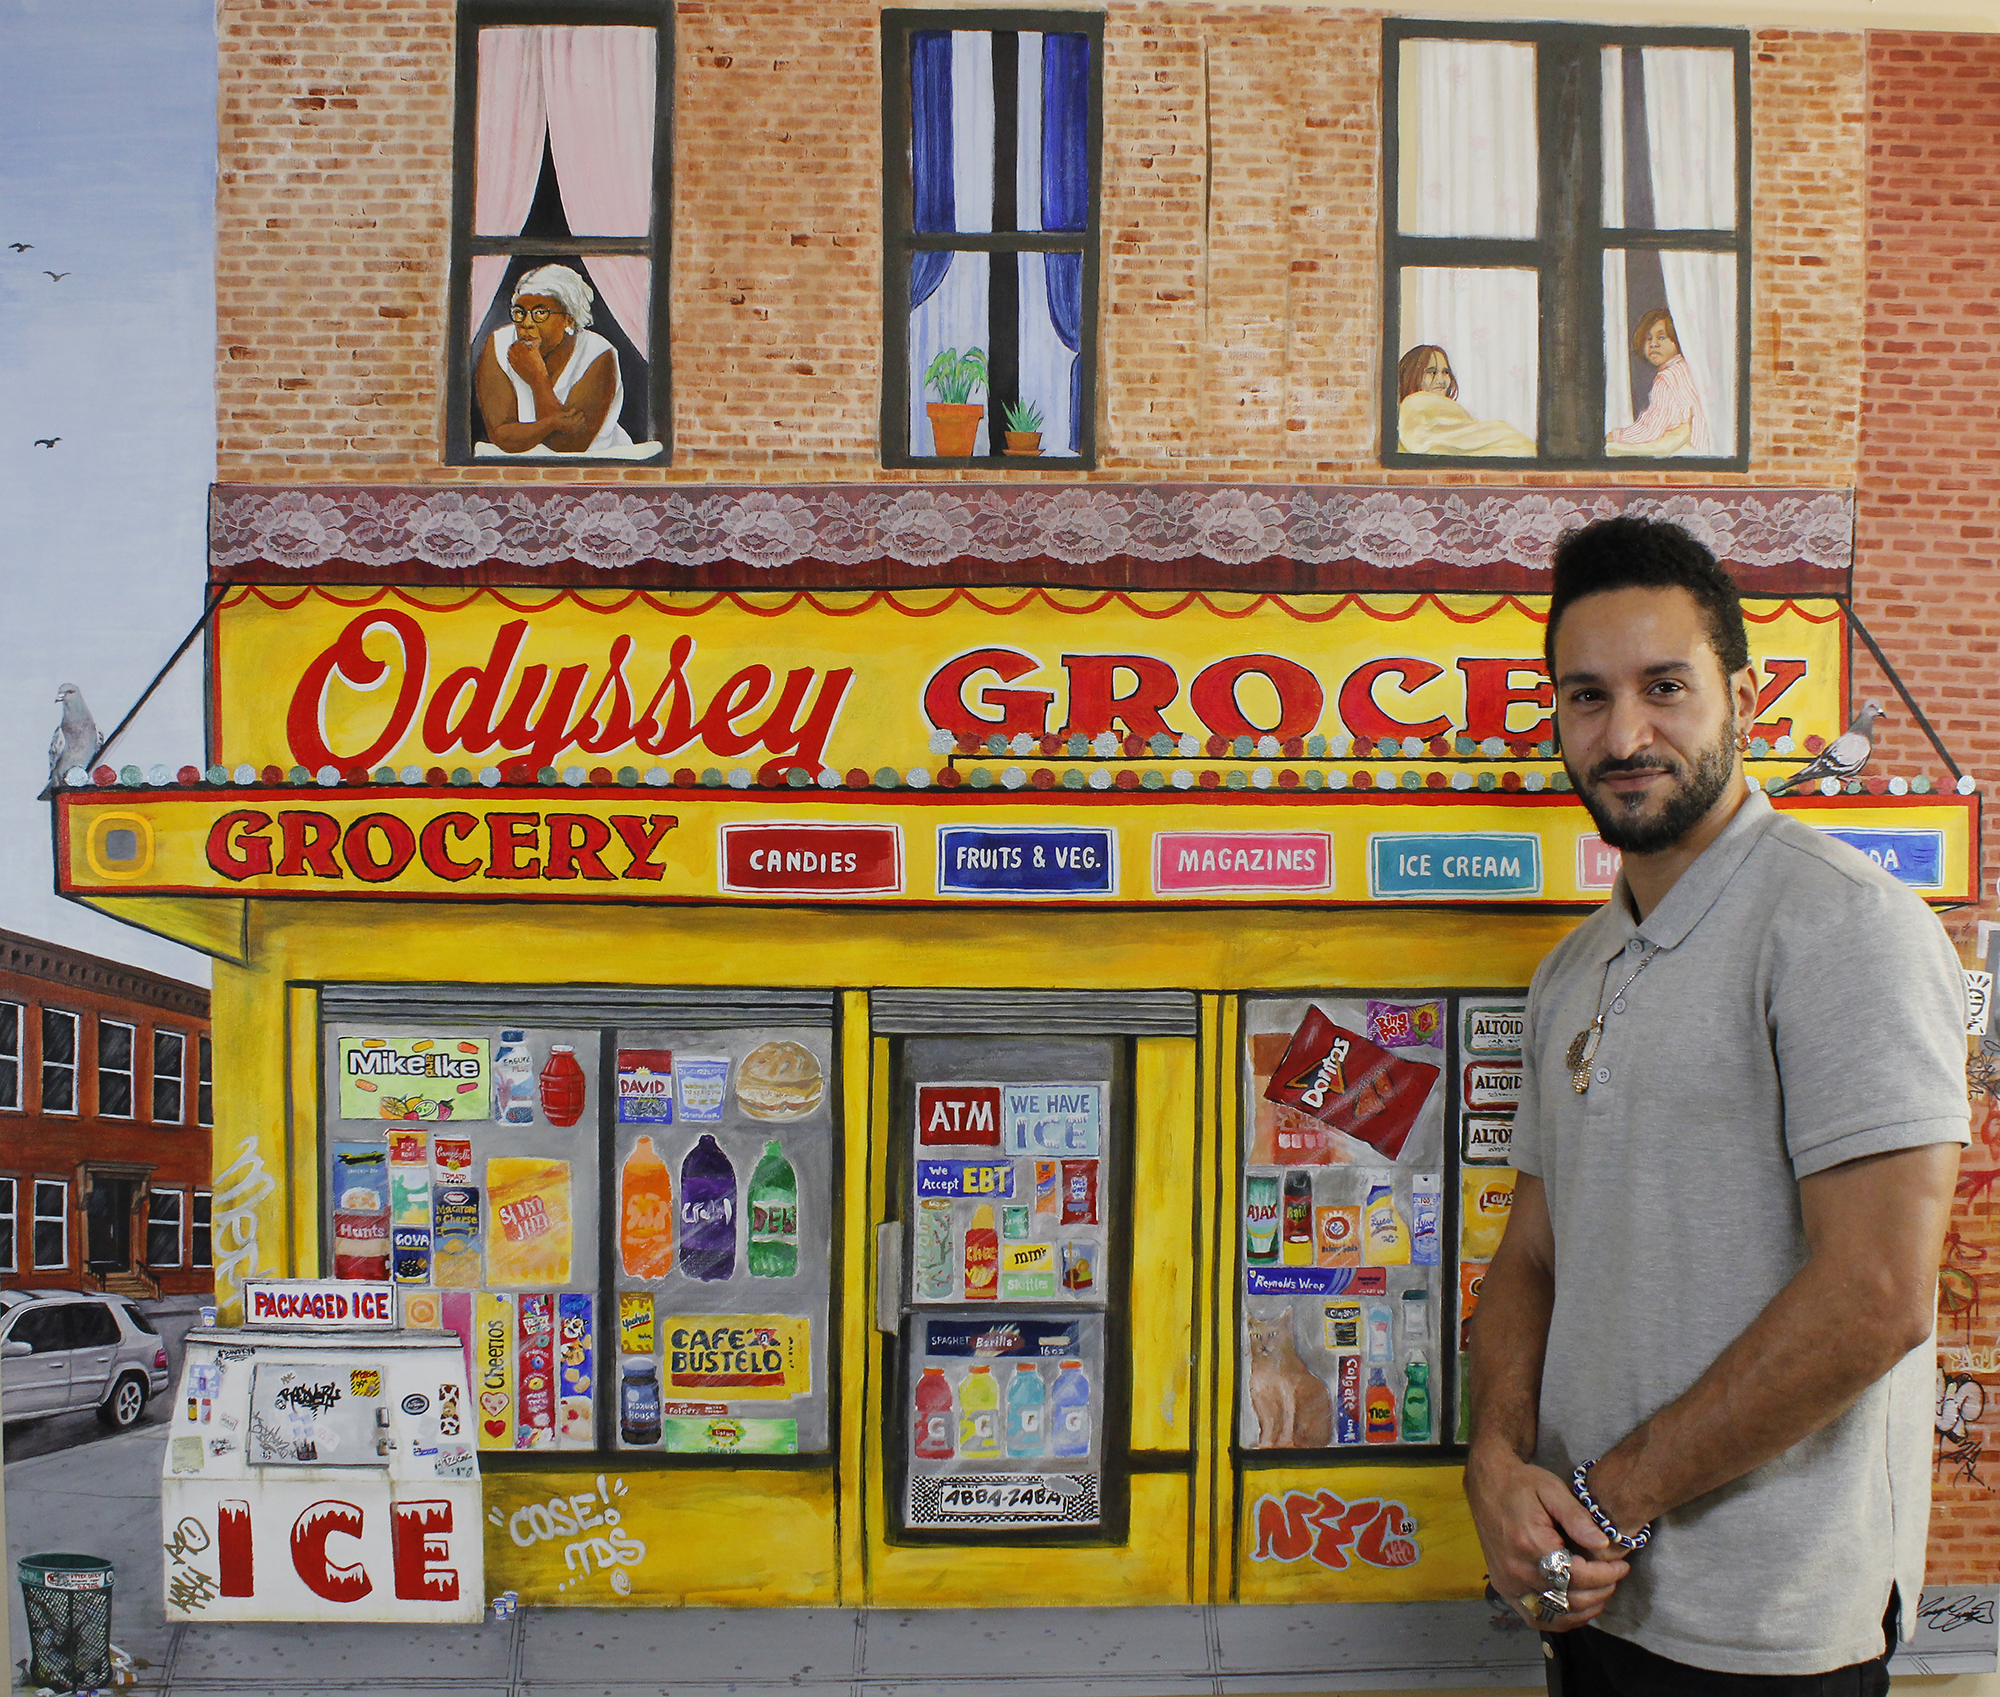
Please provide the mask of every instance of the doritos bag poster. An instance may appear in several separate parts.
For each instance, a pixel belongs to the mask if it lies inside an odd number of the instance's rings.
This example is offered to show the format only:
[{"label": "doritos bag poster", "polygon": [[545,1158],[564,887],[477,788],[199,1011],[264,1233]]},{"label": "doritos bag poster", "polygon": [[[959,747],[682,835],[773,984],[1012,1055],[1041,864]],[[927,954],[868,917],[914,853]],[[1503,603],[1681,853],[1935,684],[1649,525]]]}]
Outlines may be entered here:
[{"label": "doritos bag poster", "polygon": [[1398,1158],[1439,1074],[1439,1067],[1398,1057],[1358,1033],[1342,1028],[1317,1007],[1310,1007],[1288,1043],[1262,1094],[1286,1112],[1276,1115],[1272,1151],[1252,1154],[1254,1160],[1290,1165],[1322,1164],[1342,1158],[1326,1134],[1328,1128],[1363,1142],[1390,1161]]}]

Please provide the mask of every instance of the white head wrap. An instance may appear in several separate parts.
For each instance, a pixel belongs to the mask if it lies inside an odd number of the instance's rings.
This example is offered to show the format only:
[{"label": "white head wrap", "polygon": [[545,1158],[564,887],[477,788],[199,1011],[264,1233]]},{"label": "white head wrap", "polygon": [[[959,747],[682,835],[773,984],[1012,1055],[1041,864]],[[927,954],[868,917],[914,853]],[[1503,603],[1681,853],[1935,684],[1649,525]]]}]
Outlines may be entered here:
[{"label": "white head wrap", "polygon": [[595,293],[578,271],[566,266],[551,264],[526,273],[518,280],[511,300],[518,302],[523,295],[537,295],[556,299],[577,327],[588,327],[592,322],[591,304]]}]

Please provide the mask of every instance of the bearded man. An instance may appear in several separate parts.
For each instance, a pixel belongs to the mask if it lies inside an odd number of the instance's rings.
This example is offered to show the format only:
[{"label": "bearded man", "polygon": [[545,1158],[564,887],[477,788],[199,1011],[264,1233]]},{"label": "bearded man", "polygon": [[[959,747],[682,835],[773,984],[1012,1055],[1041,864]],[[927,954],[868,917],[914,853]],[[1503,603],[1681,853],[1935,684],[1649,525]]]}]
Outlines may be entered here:
[{"label": "bearded man", "polygon": [[1619,517],[1577,531],[1557,549],[1546,648],[1563,759],[1577,795],[1624,864],[1612,896],[1538,968],[1528,1000],[1524,1087],[1512,1148],[1520,1172],[1508,1231],[1486,1277],[1472,1347],[1473,1422],[1465,1485],[1493,1585],[1542,1630],[1550,1690],[1572,1697],[1886,1692],[1893,1635],[1913,1631],[1928,1527],[1937,1273],[1961,1145],[1968,1141],[1962,968],[1942,928],[1919,898],[1858,852],[1775,810],[1742,772],[1757,693],[1737,591],[1709,552],[1672,524]]}]

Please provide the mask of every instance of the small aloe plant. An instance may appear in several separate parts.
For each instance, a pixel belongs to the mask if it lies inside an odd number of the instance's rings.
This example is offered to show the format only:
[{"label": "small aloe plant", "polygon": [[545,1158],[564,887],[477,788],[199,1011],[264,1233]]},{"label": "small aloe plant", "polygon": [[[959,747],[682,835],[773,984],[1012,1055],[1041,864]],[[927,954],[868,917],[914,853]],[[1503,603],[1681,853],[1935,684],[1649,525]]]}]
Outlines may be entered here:
[{"label": "small aloe plant", "polygon": [[985,388],[987,381],[986,355],[983,349],[971,346],[961,355],[956,348],[947,347],[939,351],[924,372],[925,387],[936,391],[943,404],[961,405],[969,403],[974,387]]},{"label": "small aloe plant", "polygon": [[1019,434],[1030,434],[1040,432],[1043,422],[1043,413],[1040,405],[1028,399],[1008,404],[1003,408],[1007,431]]}]

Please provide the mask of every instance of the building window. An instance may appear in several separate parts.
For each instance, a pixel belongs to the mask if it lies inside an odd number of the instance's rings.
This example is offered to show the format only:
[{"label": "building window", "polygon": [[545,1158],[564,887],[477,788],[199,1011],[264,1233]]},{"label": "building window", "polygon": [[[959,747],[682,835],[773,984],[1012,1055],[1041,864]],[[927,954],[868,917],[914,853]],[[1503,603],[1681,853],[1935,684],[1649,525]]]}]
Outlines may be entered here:
[{"label": "building window", "polygon": [[191,1205],[189,1265],[194,1268],[208,1268],[213,1265],[212,1246],[212,1193],[198,1190],[193,1193]]},{"label": "building window", "polygon": [[[946,12],[891,11],[883,13],[885,101],[883,461],[891,467],[977,461],[993,468],[1093,465],[1101,141],[1102,14],[1056,11]],[[1039,434],[1039,444],[1009,453],[1008,430]],[[973,431],[969,443],[951,440],[953,426]]]},{"label": "building window", "polygon": [[97,1084],[97,1113],[103,1117],[130,1118],[134,1113],[134,1063],[135,1029],[132,1025],[101,1019],[98,1024]]},{"label": "building window", "polygon": [[[482,0],[460,6],[447,451],[450,463],[549,460],[623,462],[664,460],[669,398],[666,270],[670,171],[671,9],[663,0],[604,0],[590,25],[560,24],[561,8],[515,0]],[[540,286],[520,287],[536,271]]]},{"label": "building window", "polygon": [[1750,183],[1748,35],[1741,31],[1629,29],[1544,24],[1491,27],[1393,20],[1384,23],[1386,247],[1382,458],[1392,466],[1526,460],[1553,467],[1620,467],[1672,458],[1718,469],[1747,467]]},{"label": "building window", "polygon": [[12,1274],[18,1271],[17,1232],[18,1181],[11,1177],[0,1177],[0,1273]]},{"label": "building window", "polygon": [[213,1127],[212,1082],[213,1059],[212,1040],[210,1034],[202,1033],[197,1040],[198,1068],[196,1124],[202,1127]]},{"label": "building window", "polygon": [[18,1110],[21,1106],[20,1082],[21,1062],[22,1007],[18,1004],[0,1001],[0,1108]]},{"label": "building window", "polygon": [[146,1257],[149,1266],[167,1268],[180,1266],[182,1257],[181,1232],[183,1209],[183,1193],[176,1189],[151,1189],[148,1198]]},{"label": "building window", "polygon": [[184,1116],[184,1077],[185,1037],[183,1033],[156,1029],[153,1035],[152,1117],[156,1123],[179,1124]]},{"label": "building window", "polygon": [[78,1035],[78,1015],[44,1007],[41,1011],[41,1111],[50,1114],[73,1114],[77,1113]]},{"label": "building window", "polygon": [[34,1213],[32,1226],[34,1267],[38,1270],[67,1268],[69,1261],[68,1239],[69,1223],[68,1186],[64,1181],[36,1180],[34,1186]]}]

